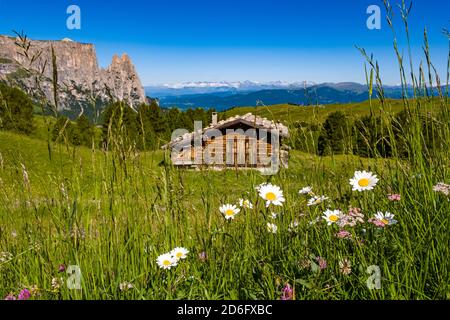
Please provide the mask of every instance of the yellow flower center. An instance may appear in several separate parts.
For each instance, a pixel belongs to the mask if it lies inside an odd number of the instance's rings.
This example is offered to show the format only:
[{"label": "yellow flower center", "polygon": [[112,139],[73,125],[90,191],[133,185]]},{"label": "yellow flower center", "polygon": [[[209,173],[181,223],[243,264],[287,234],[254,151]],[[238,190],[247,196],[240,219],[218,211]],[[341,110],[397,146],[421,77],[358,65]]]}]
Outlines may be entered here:
[{"label": "yellow flower center", "polygon": [[230,209],[228,209],[227,211],[226,209],[225,215],[228,216],[233,216],[234,215],[234,211]]},{"label": "yellow flower center", "polygon": [[166,267],[171,265],[171,262],[168,260],[164,260],[163,263],[164,267],[165,265]]},{"label": "yellow flower center", "polygon": [[176,255],[177,258],[181,258],[183,255],[183,253],[182,252],[178,252]]},{"label": "yellow flower center", "polygon": [[330,221],[335,222],[339,220],[338,216],[334,215],[331,215],[329,218]]},{"label": "yellow flower center", "polygon": [[390,224],[388,223],[390,222],[386,219],[382,219],[381,222],[386,225]]},{"label": "yellow flower center", "polygon": [[365,178],[361,179],[358,182],[359,186],[362,187],[367,187],[369,184],[369,179]]},{"label": "yellow flower center", "polygon": [[270,201],[272,201],[276,200],[277,197],[276,196],[273,192],[268,192],[266,195],[266,199]]}]

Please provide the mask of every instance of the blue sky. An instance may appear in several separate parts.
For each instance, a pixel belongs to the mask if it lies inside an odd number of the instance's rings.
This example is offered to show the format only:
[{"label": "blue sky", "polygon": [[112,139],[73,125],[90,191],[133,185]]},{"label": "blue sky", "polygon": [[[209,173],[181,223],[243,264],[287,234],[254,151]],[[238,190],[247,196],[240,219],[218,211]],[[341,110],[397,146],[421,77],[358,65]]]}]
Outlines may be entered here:
[{"label": "blue sky", "polygon": [[[373,52],[380,63],[384,82],[388,84],[400,83],[392,43],[392,33],[384,18],[384,8],[380,0],[324,0],[320,1],[284,0],[170,0],[160,1],[152,0],[104,1],[82,0],[20,0],[0,0],[0,34],[12,34],[11,30],[23,31],[32,39],[60,39],[68,37],[76,41],[95,43],[100,65],[104,67],[109,64],[114,53],[128,53],[137,67],[141,79],[144,85],[193,81],[297,81],[330,82],[351,81],[364,82],[363,59],[353,45],[363,46],[369,52]],[[416,65],[423,58],[421,52],[423,28],[428,28],[433,61],[444,78],[449,46],[448,40],[442,33],[442,28],[450,28],[450,0],[415,0],[410,18],[410,30]],[[373,3],[381,6],[383,16],[381,30],[369,30],[366,26],[366,8]],[[68,30],[66,26],[66,8],[74,3],[81,8],[81,30]],[[400,29],[401,23],[397,10],[395,23]],[[403,33],[398,33],[400,45],[404,46]]]}]

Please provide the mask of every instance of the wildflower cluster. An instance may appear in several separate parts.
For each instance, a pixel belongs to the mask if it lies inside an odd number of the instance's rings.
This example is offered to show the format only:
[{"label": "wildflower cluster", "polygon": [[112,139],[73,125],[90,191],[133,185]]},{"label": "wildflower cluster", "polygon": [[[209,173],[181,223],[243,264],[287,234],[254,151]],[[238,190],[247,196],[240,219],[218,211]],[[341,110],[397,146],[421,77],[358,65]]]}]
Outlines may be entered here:
[{"label": "wildflower cluster", "polygon": [[187,258],[187,254],[190,252],[185,248],[181,247],[178,247],[167,253],[161,255],[157,258],[157,262],[158,266],[162,269],[170,269],[173,267],[177,266],[180,261]]}]

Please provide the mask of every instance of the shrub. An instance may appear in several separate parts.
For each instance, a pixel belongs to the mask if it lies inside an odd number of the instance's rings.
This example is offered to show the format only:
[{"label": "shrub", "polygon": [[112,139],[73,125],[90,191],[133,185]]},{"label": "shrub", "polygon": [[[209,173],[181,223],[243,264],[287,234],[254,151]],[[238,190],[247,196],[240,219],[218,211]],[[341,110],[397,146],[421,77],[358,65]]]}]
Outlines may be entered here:
[{"label": "shrub", "polygon": [[348,138],[351,137],[350,122],[346,115],[342,112],[338,111],[330,114],[325,121],[322,128],[318,141],[318,154],[321,155],[340,154],[348,152],[349,148],[349,142]]},{"label": "shrub", "polygon": [[363,157],[375,157],[379,156],[384,157],[388,157],[392,156],[392,149],[389,134],[385,125],[384,127],[380,117],[366,116],[355,121],[354,128],[355,143],[354,144],[353,153]]},{"label": "shrub", "polygon": [[95,132],[93,126],[89,120],[86,116],[82,115],[74,123],[70,121],[67,117],[63,116],[58,117],[57,121],[53,127],[52,134],[52,140],[58,142],[65,142],[75,146],[84,146],[91,147],[93,139],[95,139]]},{"label": "shrub", "polygon": [[0,128],[6,130],[10,130],[25,134],[29,134],[34,130],[33,119],[33,102],[24,92],[17,88],[12,88],[0,82]]}]

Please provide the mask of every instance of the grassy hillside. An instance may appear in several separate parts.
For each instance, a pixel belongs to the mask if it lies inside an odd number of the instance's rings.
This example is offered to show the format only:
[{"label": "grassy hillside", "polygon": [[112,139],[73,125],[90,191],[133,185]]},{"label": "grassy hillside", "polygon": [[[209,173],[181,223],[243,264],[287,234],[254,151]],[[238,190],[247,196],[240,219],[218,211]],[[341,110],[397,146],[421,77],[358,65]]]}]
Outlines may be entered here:
[{"label": "grassy hillside", "polygon": [[[360,103],[340,104],[335,104],[319,106],[298,106],[286,104],[254,107],[237,107],[218,114],[221,120],[237,115],[243,115],[247,113],[251,113],[276,121],[280,121],[291,127],[295,122],[318,123],[322,123],[330,113],[337,111],[343,111],[351,118],[355,119],[370,114],[371,110],[376,115],[383,113],[395,114],[405,109],[401,100],[389,100],[389,108],[382,110],[378,101],[372,101],[372,109],[368,101]],[[48,135],[47,130],[49,125],[51,129],[56,121],[55,117],[35,115],[34,120],[35,129],[31,136],[40,139],[47,140]],[[422,112],[434,112],[437,108],[432,105],[425,105]],[[96,132],[97,140],[101,138],[101,129],[96,127]]]},{"label": "grassy hillside", "polygon": [[[363,159],[353,156],[320,157],[296,152],[291,153],[290,167],[274,176],[264,176],[254,171],[182,171],[170,166],[162,152],[103,152],[52,144],[52,157],[50,161],[46,140],[0,131],[0,229],[0,296],[17,295],[22,289],[30,290],[34,299],[278,299],[287,283],[295,290],[295,299],[443,299],[449,296],[448,278],[448,236],[450,203],[442,194],[433,191],[433,184],[450,179],[450,168],[437,160],[427,166],[413,166],[408,162],[399,160]],[[349,235],[346,239],[338,238],[339,226],[327,224],[322,217],[326,209],[339,209],[346,213],[350,207],[361,208],[365,221],[353,227],[345,227]],[[374,191],[353,192],[348,182],[355,170],[368,169],[378,175],[380,181]],[[266,206],[254,188],[264,181],[280,186],[286,200],[282,206]],[[178,246],[189,249],[188,257],[169,270],[163,270],[156,263],[158,256]],[[225,203],[236,204],[241,197],[254,203],[253,209],[242,208],[234,220],[225,220],[218,208]],[[69,275],[59,271],[61,266],[77,265],[82,273],[81,290],[73,290],[65,285]],[[391,211],[399,223],[380,228],[368,221],[379,211]],[[298,190],[308,185],[312,187],[315,195],[327,195],[330,199],[313,206],[306,205],[311,195],[299,195]],[[381,278],[380,290],[367,289],[369,266],[379,267]],[[401,201],[395,202],[388,199],[390,193],[401,193]],[[267,223],[275,223],[278,229],[275,234],[268,231]]]},{"label": "grassy hillside", "polygon": [[[85,190],[91,191],[92,185],[88,182],[93,179],[100,179],[103,174],[99,168],[113,164],[108,162],[116,160],[111,153],[94,150],[84,147],[76,147],[59,144],[51,143],[51,160],[49,153],[47,141],[40,136],[30,137],[8,132],[0,131],[0,151],[3,161],[3,170],[5,181],[12,181],[23,176],[21,171],[16,168],[21,168],[23,164],[29,173],[29,178],[34,181],[29,191],[34,195],[39,196],[49,191],[47,183],[50,176],[56,176],[63,180],[79,173],[82,180],[78,182],[84,185]],[[318,165],[323,168],[329,168],[335,165],[347,167],[346,163],[356,163],[366,166],[380,165],[385,166],[389,164],[390,160],[370,159],[364,159],[349,155],[339,155],[331,157],[320,157],[306,153],[296,151],[292,151],[290,155],[290,167],[289,172],[295,175],[304,175],[303,170],[308,170]],[[169,162],[163,151],[140,153],[138,158],[132,160],[129,164],[142,166],[144,170],[153,171],[148,176],[149,180],[154,179],[154,173],[165,170]],[[198,178],[198,173],[193,171],[182,171],[183,176],[190,181]],[[223,178],[224,173],[205,171],[210,175],[220,177],[217,183]],[[228,188],[227,184],[220,184],[217,189],[225,193]],[[236,179],[236,172],[232,170],[224,174]],[[252,175],[254,174],[243,170],[239,175]],[[56,183],[54,192],[59,188]],[[130,170],[137,169],[130,166]],[[233,184],[237,183],[234,179]]]},{"label": "grassy hillside", "polygon": [[[252,113],[273,120],[282,122],[291,127],[297,122],[316,123],[322,123],[330,113],[337,111],[344,111],[351,118],[356,118],[370,114],[371,108],[368,101],[363,103],[345,104],[337,104],[321,106],[313,106],[307,107],[290,105],[286,104],[278,105],[254,107],[238,107],[219,114],[219,119],[225,119],[237,115],[242,115],[248,113]],[[48,127],[51,132],[56,121],[54,117],[48,116],[34,115],[34,130],[30,136],[39,139],[47,141],[48,137]],[[383,110],[393,114],[403,110],[402,100],[390,100],[390,105],[389,110]],[[372,109],[375,114],[379,114],[382,112],[377,101],[372,102]],[[95,128],[96,137],[97,144],[101,138],[101,128]],[[424,108],[424,111],[429,109],[432,111],[434,108]],[[163,141],[164,144],[170,141]]]},{"label": "grassy hillside", "polygon": [[[303,121],[313,123],[323,122],[330,113],[337,111],[341,111],[345,112],[351,117],[358,117],[370,114],[371,109],[369,101],[360,103],[340,104],[334,104],[319,106],[300,106],[285,104],[268,106],[248,107],[239,107],[220,113],[220,118],[225,119],[232,116],[241,115],[248,113],[252,113],[273,120],[281,121],[287,123],[292,123],[298,121]],[[384,112],[395,113],[405,109],[401,100],[389,100],[390,107]],[[379,102],[375,100],[376,101],[372,101],[372,110],[377,114],[381,112]]]}]

